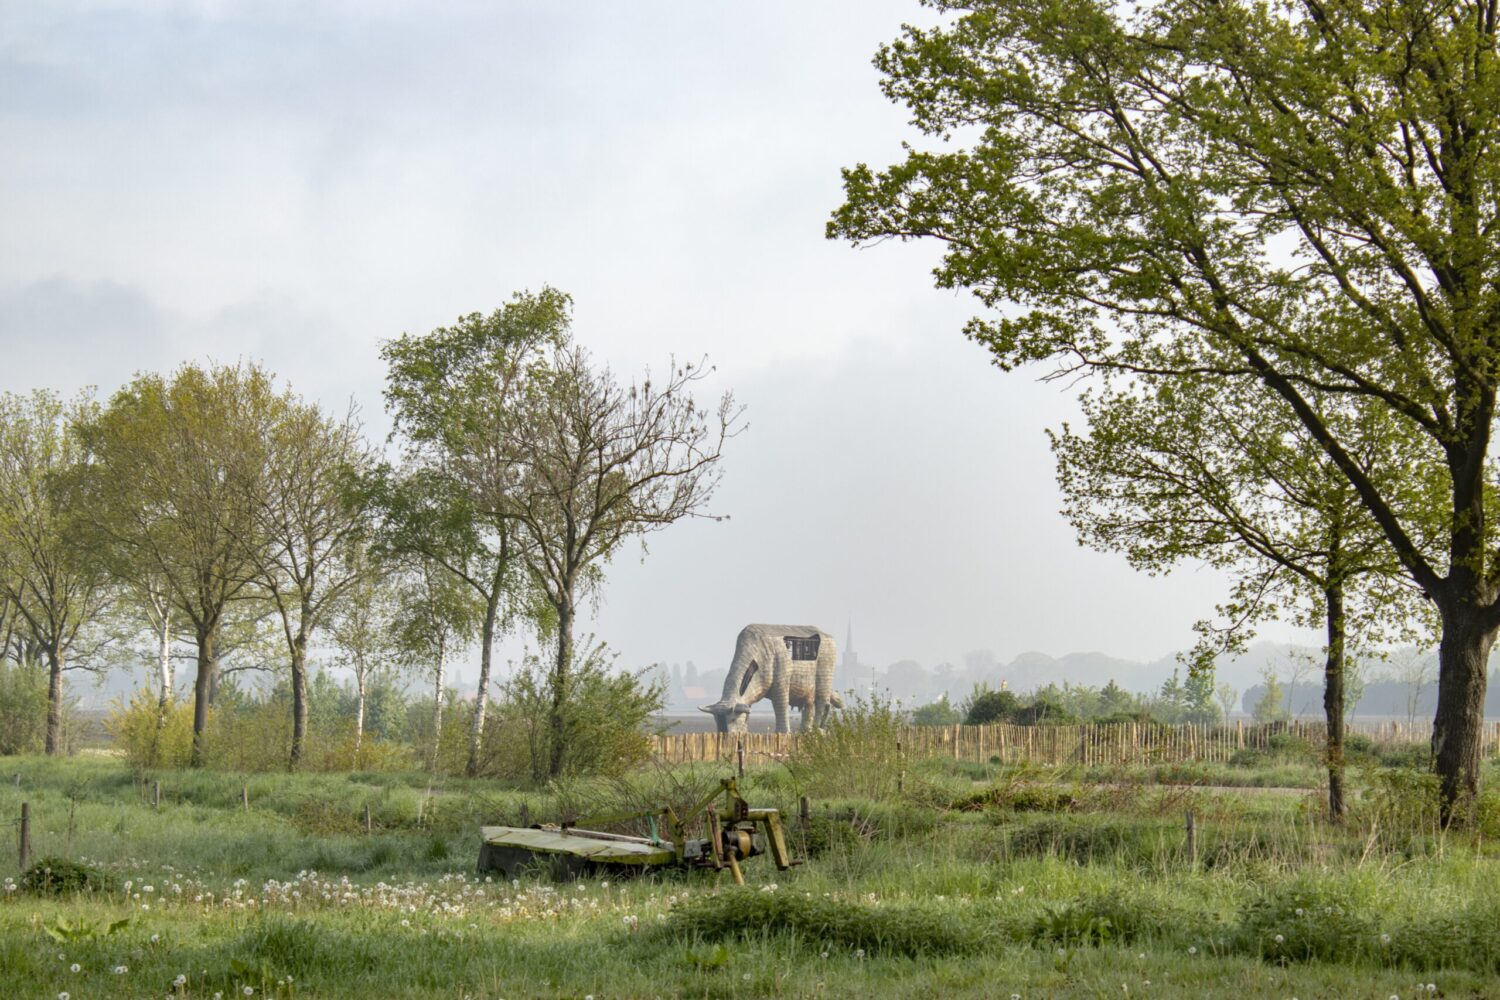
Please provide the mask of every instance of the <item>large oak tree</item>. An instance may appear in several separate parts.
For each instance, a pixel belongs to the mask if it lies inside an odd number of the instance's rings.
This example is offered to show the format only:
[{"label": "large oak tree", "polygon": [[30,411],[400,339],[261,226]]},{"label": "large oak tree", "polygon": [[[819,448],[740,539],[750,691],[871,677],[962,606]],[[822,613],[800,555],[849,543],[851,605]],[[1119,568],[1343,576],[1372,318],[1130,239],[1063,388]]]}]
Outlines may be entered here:
[{"label": "large oak tree", "polygon": [[[1126,6],[1092,0],[930,1],[943,22],[931,29],[911,27],[876,57],[886,94],[909,108],[921,139],[889,170],[858,166],[845,172],[846,200],[830,224],[830,235],[851,239],[932,238],[943,242],[938,284],[972,289],[995,312],[970,322],[968,333],[989,346],[1002,367],[1051,358],[1066,370],[1097,368],[1257,382],[1264,405],[1294,419],[1345,480],[1411,580],[1432,600],[1441,624],[1439,694],[1432,744],[1447,811],[1477,791],[1487,660],[1500,623],[1500,559],[1496,558],[1491,437],[1500,378],[1500,81],[1496,0],[1279,1],[1155,0]],[[1441,480],[1442,504],[1434,511],[1428,491],[1403,491],[1380,474],[1395,458],[1325,417],[1316,400],[1334,394],[1386,410],[1421,447],[1416,474]]]}]

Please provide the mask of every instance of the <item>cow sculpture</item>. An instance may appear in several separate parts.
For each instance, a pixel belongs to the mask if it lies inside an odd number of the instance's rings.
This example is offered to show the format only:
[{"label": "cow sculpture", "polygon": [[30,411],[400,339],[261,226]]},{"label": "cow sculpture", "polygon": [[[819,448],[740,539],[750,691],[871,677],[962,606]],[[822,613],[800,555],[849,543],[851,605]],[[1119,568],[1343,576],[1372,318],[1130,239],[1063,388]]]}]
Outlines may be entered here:
[{"label": "cow sculpture", "polygon": [[788,733],[788,709],[795,706],[801,710],[802,729],[823,725],[831,708],[843,706],[832,686],[836,658],[836,647],[832,636],[815,627],[751,624],[739,632],[735,654],[719,701],[700,709],[714,716],[718,732],[746,732],[750,706],[761,699],[770,699],[775,715],[775,732]]}]

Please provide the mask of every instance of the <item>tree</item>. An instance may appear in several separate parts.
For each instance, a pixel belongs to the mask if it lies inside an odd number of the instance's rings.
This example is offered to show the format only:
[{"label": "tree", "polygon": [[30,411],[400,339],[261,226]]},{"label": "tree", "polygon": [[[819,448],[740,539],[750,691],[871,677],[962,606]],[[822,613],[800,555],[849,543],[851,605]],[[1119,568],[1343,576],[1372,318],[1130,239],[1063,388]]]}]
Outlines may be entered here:
[{"label": "tree", "polygon": [[51,393],[39,390],[26,397],[0,393],[0,596],[10,613],[6,628],[22,630],[46,664],[48,681],[45,753],[59,754],[63,705],[63,673],[85,629],[96,622],[107,606],[109,595],[106,578],[97,561],[75,543],[73,527],[80,513],[71,504],[66,481],[88,458],[86,447],[73,428],[74,422],[89,419],[96,407],[86,395],[66,404]]},{"label": "tree", "polygon": [[944,693],[938,700],[917,708],[911,712],[911,724],[917,726],[950,726],[963,720],[957,708],[949,703],[948,695]]},{"label": "tree", "polygon": [[[1405,637],[1418,612],[1398,563],[1375,524],[1363,512],[1347,481],[1293,420],[1262,412],[1250,383],[1216,384],[1199,379],[1142,377],[1123,388],[1085,394],[1081,404],[1089,426],[1085,435],[1066,427],[1051,437],[1067,514],[1084,542],[1102,550],[1123,551],[1133,566],[1155,573],[1188,561],[1215,566],[1234,575],[1231,597],[1219,610],[1227,624],[1197,623],[1202,638],[1191,658],[1192,675],[1210,677],[1219,654],[1241,651],[1261,620],[1282,617],[1326,630],[1324,681],[1330,808],[1334,818],[1344,815],[1343,766],[1345,651],[1349,634],[1370,639]],[[1297,682],[1313,667],[1310,659],[1295,657],[1290,696],[1295,713]],[[1196,716],[1210,709],[1212,680],[1207,681]],[[1405,468],[1378,470],[1383,482],[1405,473]],[[1350,419],[1331,402],[1327,419]],[[1375,420],[1367,418],[1368,435],[1375,435]]]},{"label": "tree", "polygon": [[265,466],[245,484],[254,491],[248,499],[253,516],[247,523],[246,555],[257,566],[258,580],[278,613],[289,656],[293,728],[288,765],[294,771],[302,759],[308,724],[307,655],[313,633],[327,624],[341,596],[357,584],[366,564],[359,557],[371,527],[370,495],[361,486],[374,464],[353,408],[342,419],[333,419],[316,406],[286,393],[279,397],[269,432],[260,451]]},{"label": "tree", "polygon": [[192,763],[200,766],[220,653],[216,644],[232,603],[255,596],[254,509],[251,499],[263,492],[256,481],[265,467],[262,454],[278,409],[270,375],[256,366],[185,366],[168,377],[144,373],[116,393],[103,411],[81,425],[80,434],[95,458],[80,484],[114,572],[123,579],[144,571],[159,581],[192,633],[196,649]]},{"label": "tree", "polygon": [[554,619],[556,649],[552,673],[551,776],[563,774],[567,746],[563,737],[573,655],[573,633],[580,598],[595,591],[603,579],[603,566],[627,538],[646,535],[687,517],[702,516],[719,479],[718,464],[725,441],[736,432],[740,412],[727,392],[712,413],[698,406],[690,392],[709,372],[700,365],[672,366],[664,380],[621,384],[607,368],[596,367],[582,347],[567,343],[552,349],[544,378],[537,378],[514,421],[507,422],[505,449],[518,457],[518,479],[504,496],[505,510],[523,534],[522,556]]},{"label": "tree", "polygon": [[1239,704],[1239,691],[1226,680],[1219,682],[1215,689],[1215,694],[1222,712],[1223,719],[1227,722]]},{"label": "tree", "polygon": [[[967,326],[1004,367],[1051,358],[1064,370],[1111,370],[1254,383],[1264,411],[1295,420],[1343,479],[1441,621],[1439,691],[1432,741],[1446,817],[1477,792],[1487,658],[1500,624],[1500,571],[1487,477],[1500,376],[1500,205],[1489,194],[1500,171],[1500,91],[1495,10],[1491,0],[1457,0],[1440,13],[1416,1],[1267,4],[1162,0],[1124,6],[1092,2],[1042,7],[1022,0],[964,3],[930,0],[949,19],[933,29],[913,28],[877,56],[886,94],[910,108],[916,128],[942,146],[910,149],[905,161],[879,173],[863,165],[845,171],[846,199],[829,232],[853,240],[932,237],[947,247],[937,283],[973,289],[987,307],[1010,301],[1019,307]],[[1419,442],[1418,462],[1404,466],[1357,422],[1331,421],[1319,401],[1335,396],[1403,427],[1396,439]],[[1379,469],[1406,470],[1399,485],[1380,482]]]},{"label": "tree", "polygon": [[428,768],[438,769],[442,741],[443,711],[446,689],[446,668],[449,655],[472,640],[480,617],[471,592],[464,583],[433,560],[418,557],[414,559],[400,586],[398,620],[394,635],[395,645],[413,665],[431,676],[434,696],[432,720],[433,735]]},{"label": "tree", "polygon": [[513,428],[521,399],[546,361],[545,349],[560,346],[567,335],[571,300],[556,290],[546,286],[537,294],[522,292],[490,315],[472,314],[422,337],[405,335],[381,347],[389,369],[385,396],[397,430],[406,436],[410,473],[383,491],[391,546],[433,560],[472,589],[484,606],[480,630],[480,676],[470,732],[466,773],[476,775],[489,695],[494,641],[511,615],[533,611],[517,559],[517,537],[508,499],[520,472]]},{"label": "tree", "polygon": [[372,683],[398,665],[400,655],[396,640],[399,619],[399,595],[395,588],[396,580],[391,567],[385,565],[367,545],[352,555],[352,582],[334,606],[328,629],[330,639],[340,652],[342,660],[354,673],[356,695],[354,765],[358,769],[365,729],[366,707]]},{"label": "tree", "polygon": [[1252,708],[1252,717],[1256,723],[1265,724],[1286,721],[1290,716],[1285,704],[1286,696],[1274,671],[1268,669],[1262,674],[1263,692]]}]

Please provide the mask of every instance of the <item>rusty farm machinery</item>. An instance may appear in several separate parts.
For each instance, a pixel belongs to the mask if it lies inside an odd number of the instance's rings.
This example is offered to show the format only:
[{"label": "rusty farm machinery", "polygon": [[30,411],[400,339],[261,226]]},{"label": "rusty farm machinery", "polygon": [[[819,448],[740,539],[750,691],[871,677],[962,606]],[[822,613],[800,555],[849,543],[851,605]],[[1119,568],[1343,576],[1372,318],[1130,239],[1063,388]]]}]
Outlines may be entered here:
[{"label": "rusty farm machinery", "polygon": [[[778,809],[752,808],[740,794],[735,778],[722,779],[719,787],[679,816],[668,804],[654,810],[593,821],[602,826],[633,820],[644,821],[651,835],[637,836],[580,828],[574,823],[539,824],[528,827],[482,826],[478,868],[481,873],[498,872],[510,878],[526,871],[547,870],[555,877],[570,877],[605,872],[643,872],[675,867],[728,869],[737,884],[744,884],[740,861],[768,852],[780,871],[797,863],[790,858]],[[701,818],[702,837],[689,836],[689,828]],[[724,808],[720,812],[714,801],[724,795]]]}]

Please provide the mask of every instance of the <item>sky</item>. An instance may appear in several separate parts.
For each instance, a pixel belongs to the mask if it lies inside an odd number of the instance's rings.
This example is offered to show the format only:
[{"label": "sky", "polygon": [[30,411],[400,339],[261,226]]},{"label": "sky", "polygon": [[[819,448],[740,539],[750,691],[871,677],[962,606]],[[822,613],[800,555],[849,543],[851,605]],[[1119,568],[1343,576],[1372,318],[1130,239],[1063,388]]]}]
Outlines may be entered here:
[{"label": "sky", "polygon": [[706,358],[716,368],[704,394],[734,391],[749,428],[727,446],[712,512],[729,518],[678,524],[617,555],[588,628],[617,650],[623,663],[728,663],[737,629],[752,620],[815,624],[854,644],[864,661],[959,662],[966,651],[1097,651],[1144,661],[1184,648],[1225,587],[1217,573],[1189,567],[1163,578],[1134,573],[1120,556],[1081,550],[1063,518],[1044,432],[1075,415],[1068,389],[1040,382],[1043,369],[1001,373],[959,330],[978,302],[932,285],[936,248],[910,243],[857,248],[824,239],[825,220],[841,200],[840,167],[899,160],[907,116],[881,96],[871,56],[907,22],[931,19],[913,0],[824,0],[818,3],[264,3],[0,1],[0,389],[113,390],[140,370],[168,370],[184,361],[256,361],[336,411],[355,400],[373,437],[385,436],[379,343],[497,307],[515,291],[550,284],[574,296],[574,335],[624,378],[678,359]]}]

